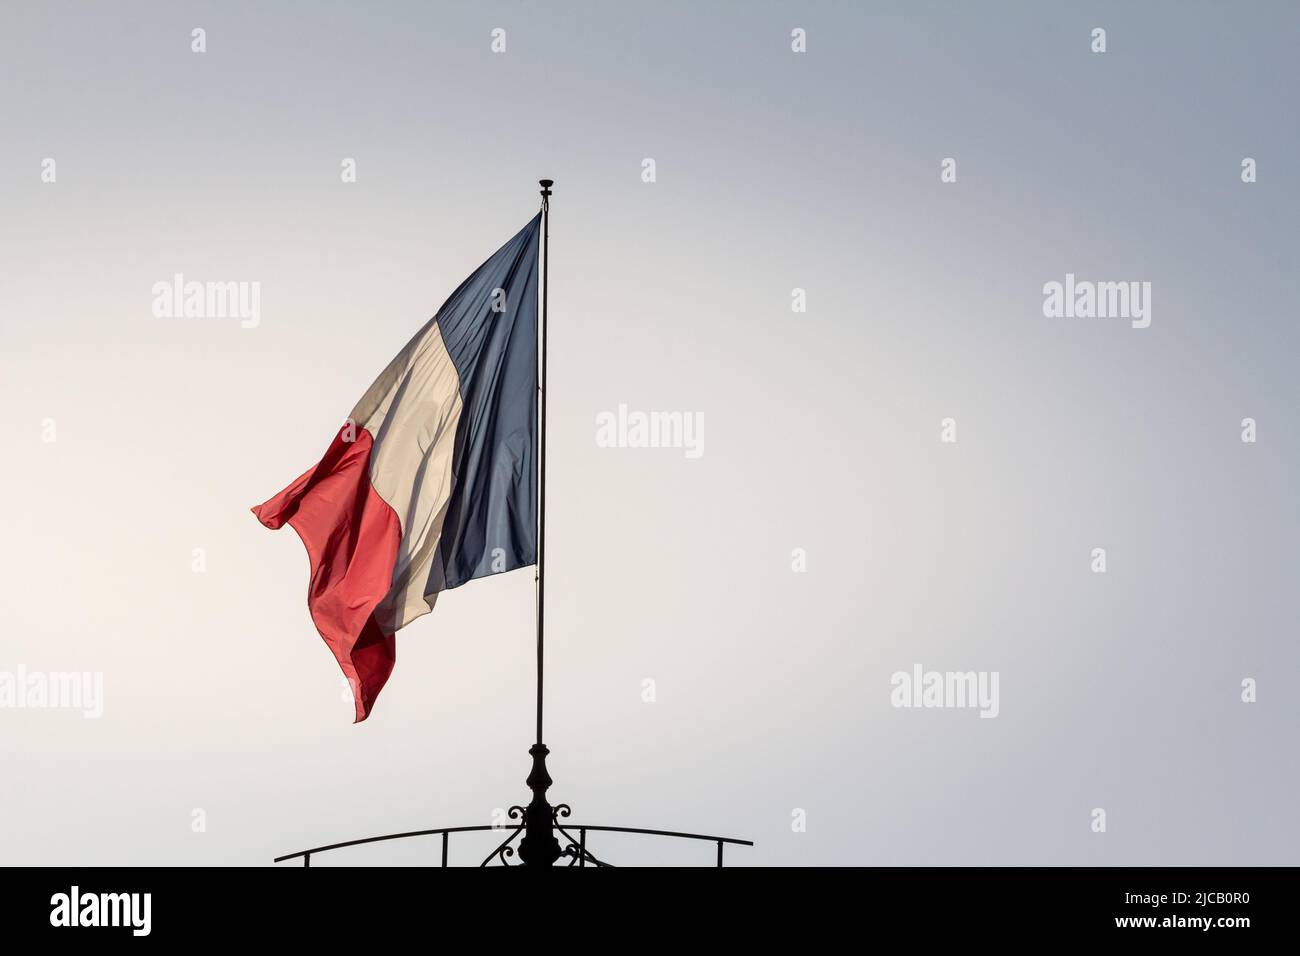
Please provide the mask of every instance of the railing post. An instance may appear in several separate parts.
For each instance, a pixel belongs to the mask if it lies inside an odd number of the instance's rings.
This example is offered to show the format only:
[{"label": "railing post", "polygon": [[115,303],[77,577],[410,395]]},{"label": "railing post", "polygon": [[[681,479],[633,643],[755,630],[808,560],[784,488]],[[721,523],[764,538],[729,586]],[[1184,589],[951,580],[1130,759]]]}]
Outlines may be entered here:
[{"label": "railing post", "polygon": [[305,868],[310,866],[310,853],[305,853],[303,857],[303,864]]},{"label": "railing post", "polygon": [[442,843],[441,864],[444,868],[448,866],[448,849],[449,835],[445,830],[442,834]]},{"label": "railing post", "polygon": [[720,839],[717,843],[717,867],[723,867],[723,860],[724,842]]},{"label": "railing post", "polygon": [[579,867],[586,867],[586,828],[580,828],[580,838],[579,847],[580,851],[579,856]]}]

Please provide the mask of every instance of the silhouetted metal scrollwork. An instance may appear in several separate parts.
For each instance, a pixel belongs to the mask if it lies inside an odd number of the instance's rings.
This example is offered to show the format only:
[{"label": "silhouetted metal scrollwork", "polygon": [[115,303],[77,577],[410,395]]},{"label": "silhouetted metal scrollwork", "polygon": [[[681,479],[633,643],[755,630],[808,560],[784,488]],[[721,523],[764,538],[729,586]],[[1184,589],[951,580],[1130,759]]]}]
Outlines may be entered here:
[{"label": "silhouetted metal scrollwork", "polygon": [[511,863],[510,859],[516,855],[516,851],[512,844],[523,832],[526,821],[526,811],[522,806],[514,805],[509,808],[507,812],[508,818],[520,821],[508,837],[484,859],[480,866],[485,867],[492,863],[494,859],[504,866],[517,866],[523,864],[517,863]]},{"label": "silhouetted metal scrollwork", "polygon": [[579,865],[583,863],[599,867],[609,867],[614,865],[599,859],[586,849],[583,841],[574,838],[560,823],[560,819],[569,817],[572,812],[570,806],[566,804],[559,804],[554,807],[552,820],[555,828],[569,843],[561,848],[561,856],[570,858],[567,866]]}]

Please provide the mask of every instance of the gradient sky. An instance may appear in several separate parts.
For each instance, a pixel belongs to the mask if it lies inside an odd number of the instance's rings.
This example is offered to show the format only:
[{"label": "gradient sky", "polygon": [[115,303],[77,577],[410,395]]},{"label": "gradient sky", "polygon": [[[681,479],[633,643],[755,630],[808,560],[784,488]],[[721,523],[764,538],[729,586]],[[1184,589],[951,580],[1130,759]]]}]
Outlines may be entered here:
[{"label": "gradient sky", "polygon": [[[342,419],[380,370],[457,284],[537,211],[536,179],[552,176],[547,727],[553,797],[583,822],[712,832],[755,839],[735,864],[1293,864],[1297,862],[1297,465],[1298,10],[1292,3],[937,4],[519,3],[7,4],[0,34],[0,302],[6,442],[0,669],[103,671],[106,713],[0,709],[0,862],[262,864],[281,852],[384,832],[491,822],[494,809],[525,801],[531,731],[533,582],[528,570],[464,586],[398,636],[398,665],[370,720],[353,726],[337,668],[306,615],[307,561],[293,532],[267,533],[247,511],[318,460]],[[1000,673],[1000,715],[890,707],[890,675],[914,666]],[[1042,286],[1065,277],[1152,282],[1152,324],[1043,317]],[[261,323],[154,318],[151,287],[173,277],[261,283]],[[703,413],[706,453],[596,447],[595,418],[618,407]],[[617,862],[711,862],[710,848],[610,839],[592,847]],[[313,862],[431,862],[436,844],[408,840]],[[465,840],[452,859],[475,863],[491,846]],[[1241,183],[1242,157],[1258,160],[1258,183]],[[1107,548],[1107,574],[1090,572],[1092,548]],[[1092,28],[1106,28],[1108,52],[1090,52]],[[791,573],[791,549],[807,549],[807,573]],[[957,183],[939,182],[944,157],[957,159]],[[1258,703],[1239,700],[1245,677],[1258,680]],[[356,158],[358,182],[339,181],[343,158]],[[1242,418],[1258,421],[1258,442],[1240,441]],[[192,28],[206,29],[207,53],[190,52]],[[807,30],[807,53],[791,53],[792,28]],[[807,290],[807,313],[791,312],[791,289]],[[949,416],[959,441],[938,440]]]}]

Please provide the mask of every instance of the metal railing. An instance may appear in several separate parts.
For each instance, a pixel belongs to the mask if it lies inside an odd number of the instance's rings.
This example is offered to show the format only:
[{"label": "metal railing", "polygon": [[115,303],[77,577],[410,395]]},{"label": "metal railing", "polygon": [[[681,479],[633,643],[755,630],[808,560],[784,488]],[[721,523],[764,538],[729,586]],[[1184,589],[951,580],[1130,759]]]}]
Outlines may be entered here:
[{"label": "metal railing", "polygon": [[[513,841],[524,829],[520,826],[496,827],[487,825],[439,828],[384,835],[341,842],[300,851],[275,858],[275,863],[302,858],[304,867],[310,867],[312,856],[339,849],[400,839],[441,835],[441,866],[448,867],[449,837],[454,833],[512,831],[505,841],[496,848],[480,865],[485,867],[495,860],[504,865],[518,865],[507,862],[514,856]],[[724,866],[724,849],[726,845],[754,846],[752,841],[726,837],[642,828],[568,824],[559,831],[570,841],[561,854],[569,859],[568,866],[607,866],[612,865],[596,858],[587,847],[588,832],[621,833],[703,841],[716,844],[716,867]],[[567,830],[577,831],[576,840]]]}]

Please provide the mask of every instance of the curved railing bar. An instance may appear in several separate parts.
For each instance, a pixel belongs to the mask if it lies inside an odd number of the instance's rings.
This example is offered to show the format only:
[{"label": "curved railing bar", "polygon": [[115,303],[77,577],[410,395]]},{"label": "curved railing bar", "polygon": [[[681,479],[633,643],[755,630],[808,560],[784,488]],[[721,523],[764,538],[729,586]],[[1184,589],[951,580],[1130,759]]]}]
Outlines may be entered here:
[{"label": "curved railing bar", "polygon": [[305,856],[353,846],[412,837],[463,832],[502,831],[515,829],[512,827],[485,825],[441,828],[400,833],[347,841],[300,851],[275,858],[276,863]]},{"label": "curved railing bar", "polygon": [[[313,848],[274,858],[275,863],[314,855],[333,850],[391,840],[423,836],[466,832],[505,831],[514,828],[487,825],[438,828],[385,835],[342,842]],[[627,833],[699,840],[723,844],[754,846],[753,842],[741,839],[689,833],[641,828],[583,825],[565,821],[569,829],[605,832]]]},{"label": "curved railing bar", "polygon": [[587,825],[566,822],[566,826],[572,829],[585,829],[589,831],[616,832],[700,840],[717,843],[748,846],[754,846],[753,841],[708,835],[650,829],[605,826]]}]

